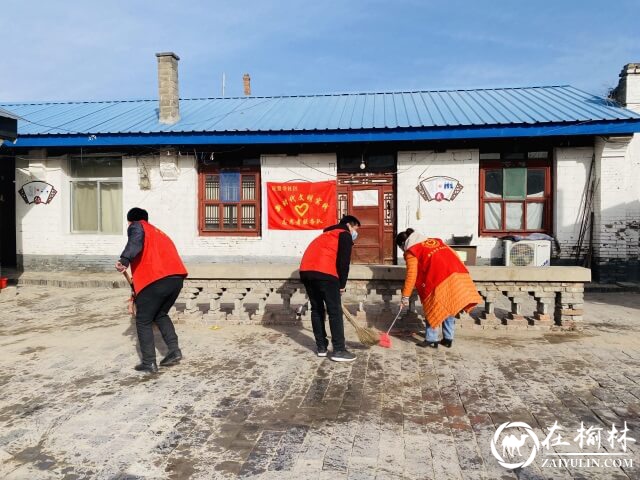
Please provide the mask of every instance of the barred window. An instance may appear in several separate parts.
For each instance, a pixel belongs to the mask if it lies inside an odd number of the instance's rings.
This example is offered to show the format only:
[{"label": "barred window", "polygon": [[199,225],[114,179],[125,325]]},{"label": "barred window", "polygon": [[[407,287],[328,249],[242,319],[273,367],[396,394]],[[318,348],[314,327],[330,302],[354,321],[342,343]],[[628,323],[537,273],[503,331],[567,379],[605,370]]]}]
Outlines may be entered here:
[{"label": "barred window", "polygon": [[260,176],[259,169],[242,167],[237,169],[203,168],[200,173],[200,233],[204,235],[228,235],[251,236],[260,235]]}]

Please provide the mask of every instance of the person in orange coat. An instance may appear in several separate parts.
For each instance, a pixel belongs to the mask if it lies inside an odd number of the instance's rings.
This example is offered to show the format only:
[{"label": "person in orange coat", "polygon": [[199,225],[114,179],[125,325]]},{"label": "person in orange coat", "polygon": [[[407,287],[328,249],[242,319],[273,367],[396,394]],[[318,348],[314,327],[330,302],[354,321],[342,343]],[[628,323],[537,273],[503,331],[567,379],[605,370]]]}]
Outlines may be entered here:
[{"label": "person in orange coat", "polygon": [[179,347],[177,334],[168,313],[175,302],[182,288],[187,272],[174,244],[166,234],[148,222],[148,214],[146,210],[136,207],[127,212],[128,228],[128,243],[114,267],[120,272],[124,272],[131,265],[136,312],[136,325],[142,361],[134,370],[150,373],[158,372],[152,323],[156,323],[168,348],[169,352],[160,363],[161,366],[170,366],[179,363],[182,358],[182,353]]},{"label": "person in orange coat", "polygon": [[[455,252],[439,238],[427,238],[410,228],[396,236],[396,243],[403,252],[407,267],[401,302],[403,306],[408,306],[410,297],[415,287],[422,303],[427,325],[424,342],[419,345],[426,347],[437,348],[439,344],[449,348],[453,345],[455,316],[462,311],[470,311],[482,300],[466,268]],[[442,325],[443,337],[440,343],[438,329]]]}]

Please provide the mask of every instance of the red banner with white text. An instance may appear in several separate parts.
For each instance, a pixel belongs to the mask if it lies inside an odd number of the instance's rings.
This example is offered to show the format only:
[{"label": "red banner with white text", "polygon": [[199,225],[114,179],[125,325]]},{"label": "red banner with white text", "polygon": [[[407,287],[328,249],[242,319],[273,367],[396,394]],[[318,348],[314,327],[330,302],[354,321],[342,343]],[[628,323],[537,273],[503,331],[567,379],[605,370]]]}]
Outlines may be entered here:
[{"label": "red banner with white text", "polygon": [[279,183],[267,182],[268,198],[268,228],[278,230],[314,230],[323,229],[338,222],[337,221],[336,201],[337,191],[336,181],[327,181],[323,182],[299,182]]}]

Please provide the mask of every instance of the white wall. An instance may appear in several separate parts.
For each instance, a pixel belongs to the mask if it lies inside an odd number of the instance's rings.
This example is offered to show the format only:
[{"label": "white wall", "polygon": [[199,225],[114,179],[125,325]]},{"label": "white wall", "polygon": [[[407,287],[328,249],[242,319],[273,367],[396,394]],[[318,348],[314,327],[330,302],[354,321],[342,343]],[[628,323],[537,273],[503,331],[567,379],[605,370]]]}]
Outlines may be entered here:
[{"label": "white wall", "polygon": [[[627,149],[626,157],[629,166],[628,175],[630,185],[627,211],[626,216],[626,224],[635,227],[628,230],[627,233],[629,239],[628,246],[628,254],[637,258],[640,254],[640,154],[640,134],[634,134]],[[637,113],[640,113],[640,67],[636,64],[635,69],[636,73],[632,76],[626,78],[626,90],[625,107]]]},{"label": "white wall", "polygon": [[[308,154],[296,156],[274,155],[261,157],[262,237],[224,237],[200,236],[198,232],[198,183],[194,157],[184,155],[177,158],[179,173],[176,180],[165,180],[161,177],[159,157],[123,157],[123,218],[130,207],[137,206],[148,210],[151,222],[167,233],[174,241],[181,255],[188,261],[228,260],[240,262],[298,261],[307,245],[320,231],[281,231],[268,229],[266,183],[272,181],[286,181],[294,179],[314,181],[336,179],[336,154]],[[46,158],[46,153],[38,151],[29,161],[31,177],[26,176],[27,170],[17,169],[17,189],[31,179],[43,180],[52,184],[59,192],[50,205],[26,205],[18,196],[18,253],[30,255],[113,256],[115,260],[126,244],[126,220],[121,235],[70,234],[70,191],[66,157]],[[146,169],[151,186],[148,190],[139,188],[139,172],[141,168]]]},{"label": "white wall", "polygon": [[640,63],[632,63],[624,66],[620,75],[620,80],[617,89],[617,95],[618,99],[625,107],[634,111],[640,113]]},{"label": "white wall", "polygon": [[[181,198],[174,207],[174,212],[161,213],[155,223],[174,239],[182,255],[193,261],[211,259],[228,259],[238,262],[269,262],[298,261],[307,245],[321,231],[285,231],[268,229],[266,183],[296,179],[314,181],[336,180],[336,154],[307,154],[297,156],[277,155],[261,156],[261,199],[262,203],[261,220],[261,237],[219,237],[198,235],[197,208],[197,174],[194,167],[185,168],[184,180],[181,173]],[[179,221],[179,229],[171,225],[177,215],[182,215]],[[144,200],[140,206],[146,208]],[[154,219],[150,212],[150,221]]]},{"label": "white wall", "polygon": [[262,223],[263,241],[259,251],[264,258],[273,257],[286,257],[293,261],[298,262],[310,242],[319,234],[322,230],[297,231],[283,230],[268,230],[266,182],[282,182],[295,179],[315,182],[319,181],[336,180],[337,174],[337,159],[335,154],[307,154],[295,156],[278,155],[262,156]]},{"label": "white wall", "polygon": [[[554,182],[553,200],[554,210],[554,233],[561,246],[561,258],[572,258],[575,253],[575,247],[579,238],[581,218],[581,206],[587,185],[590,167],[594,153],[593,147],[585,147],[581,148],[557,148],[554,152],[553,174]],[[583,240],[583,249],[587,247],[588,237]]]},{"label": "white wall", "polygon": [[[125,235],[87,234],[70,234],[70,188],[67,170],[67,157],[47,157],[45,151],[34,151],[25,157],[30,160],[18,159],[16,172],[16,213],[17,253],[36,255],[99,255],[112,254],[122,248]],[[46,205],[26,204],[17,193],[24,184],[36,180],[40,180],[50,183],[58,192],[51,202]]]},{"label": "white wall", "polygon": [[596,174],[599,179],[599,188],[596,196],[595,219],[595,235],[596,255],[603,260],[625,260],[638,255],[638,224],[640,220],[640,184],[638,180],[640,169],[640,160],[637,154],[637,145],[631,146],[632,141],[631,137],[613,137],[609,138],[598,138],[596,142]]},{"label": "white wall", "polygon": [[[195,157],[184,155],[177,158],[179,173],[175,181],[161,178],[158,157],[123,157],[123,217],[129,208],[138,206],[149,210],[151,221],[170,235],[187,261],[296,262],[317,231],[277,231],[267,229],[266,183],[270,181],[306,180],[319,181],[336,178],[336,154],[309,154],[300,156],[270,155],[261,157],[262,205],[262,237],[205,237],[198,234],[198,187]],[[578,235],[578,214],[592,156],[596,154],[596,172],[601,184],[596,206],[597,218],[596,241],[601,244],[599,255],[622,259],[638,254],[638,228],[634,226],[640,215],[640,142],[636,136],[630,143],[599,140],[598,148],[557,148],[554,157],[554,230],[569,257]],[[478,246],[479,263],[488,263],[490,258],[502,258],[501,241],[490,237],[478,238],[479,152],[475,149],[441,151],[407,151],[398,153],[397,195],[397,231],[411,227],[427,235],[448,239],[453,235],[474,235],[473,244]],[[107,256],[116,258],[126,242],[126,221],[122,233],[117,235],[70,234],[70,191],[66,157],[47,157],[45,151],[31,151],[28,161],[18,160],[16,188],[31,180],[45,180],[53,185],[59,192],[50,205],[27,205],[17,196],[18,254],[50,256]],[[453,201],[425,202],[415,189],[421,179],[439,175],[454,177],[462,183],[463,189]],[[140,189],[139,170],[141,165],[146,166],[151,186],[149,190]]]},{"label": "white wall", "polygon": [[[478,204],[479,172],[479,151],[474,149],[467,150],[450,150],[439,153],[431,151],[398,152],[397,198],[398,211],[397,228],[399,232],[410,227],[426,235],[448,240],[452,235],[461,236],[474,234],[472,244],[478,246],[477,256],[487,262],[493,256],[500,256],[501,247],[495,238],[478,238],[479,208]],[[415,189],[420,181],[433,176],[447,176],[455,178],[463,185],[463,189],[453,201],[424,201]],[[416,218],[419,209],[420,219]]]},{"label": "white wall", "polygon": [[[640,135],[636,134],[628,138],[620,137],[598,138],[596,142],[596,173],[601,181],[597,196],[595,238],[599,280],[607,282],[625,280],[640,280]],[[625,107],[640,114],[640,64],[626,64],[621,73],[619,85],[616,89],[617,100]]]}]

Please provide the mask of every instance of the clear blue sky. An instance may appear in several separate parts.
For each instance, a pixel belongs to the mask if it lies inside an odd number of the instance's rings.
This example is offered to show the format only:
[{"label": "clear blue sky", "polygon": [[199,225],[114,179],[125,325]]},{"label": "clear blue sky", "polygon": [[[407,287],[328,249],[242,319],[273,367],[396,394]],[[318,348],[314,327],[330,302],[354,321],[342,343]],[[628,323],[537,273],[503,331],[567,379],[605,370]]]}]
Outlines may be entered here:
[{"label": "clear blue sky", "polygon": [[305,1],[283,0],[100,0],[2,0],[0,16],[0,36],[4,53],[0,73],[0,101],[132,99],[156,97],[156,51],[175,51],[180,57],[180,92],[182,97],[220,96],[222,71],[227,73],[227,96],[242,94],[242,73],[251,73],[254,95],[269,95],[364,91],[378,91],[567,84],[601,95],[616,84],[621,67],[628,62],[640,62],[640,6],[637,0],[594,1],[590,0],[323,0]]}]

